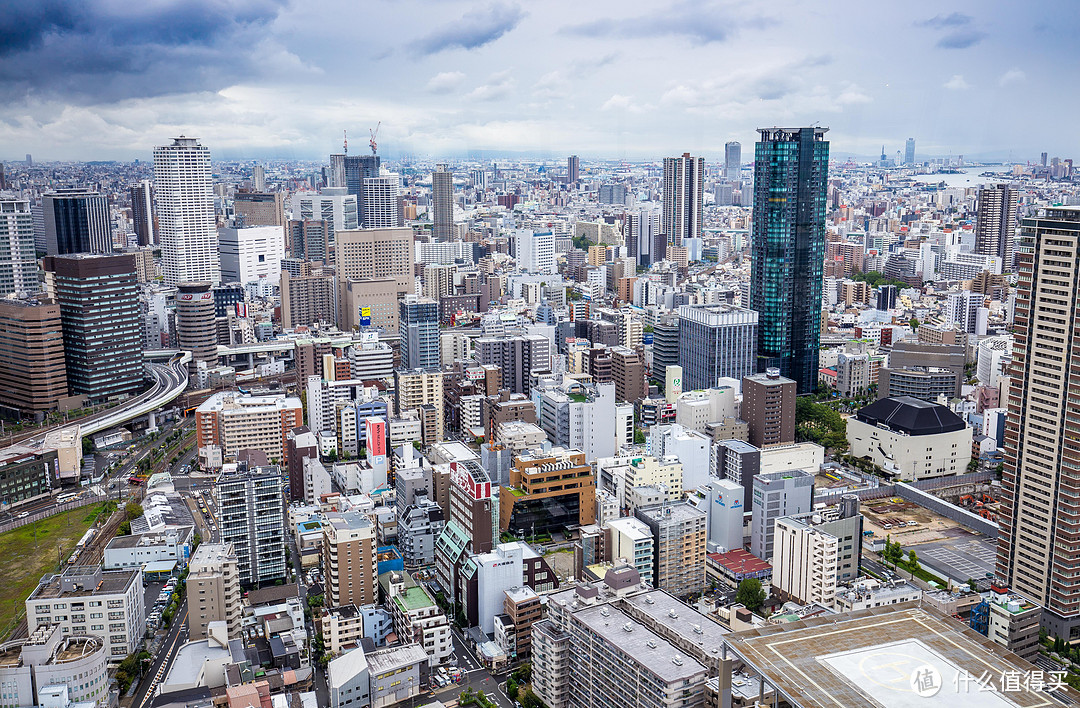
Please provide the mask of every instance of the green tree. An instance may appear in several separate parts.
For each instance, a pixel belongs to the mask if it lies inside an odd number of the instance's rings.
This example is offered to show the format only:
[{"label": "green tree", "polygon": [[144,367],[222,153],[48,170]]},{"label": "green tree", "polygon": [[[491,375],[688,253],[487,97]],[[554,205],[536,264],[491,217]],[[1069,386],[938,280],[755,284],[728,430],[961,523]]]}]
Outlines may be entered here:
[{"label": "green tree", "polygon": [[531,689],[526,689],[521,699],[521,701],[523,708],[547,708],[545,704],[535,695]]},{"label": "green tree", "polygon": [[917,330],[920,325],[918,318],[912,317],[909,324],[913,331],[917,331]]},{"label": "green tree", "polygon": [[645,444],[646,441],[645,436],[642,430],[635,427],[634,432],[634,438],[633,442],[637,445],[641,444]]},{"label": "green tree", "polygon": [[735,601],[743,605],[752,612],[757,612],[764,604],[766,596],[760,580],[756,578],[747,578],[740,582],[736,594]]},{"label": "green tree", "polygon": [[919,564],[917,555],[915,550],[913,549],[909,551],[908,558],[908,563],[911,570],[915,570],[919,568]]},{"label": "green tree", "polygon": [[135,502],[129,502],[125,507],[125,519],[129,521],[144,515],[143,507],[139,504]]}]

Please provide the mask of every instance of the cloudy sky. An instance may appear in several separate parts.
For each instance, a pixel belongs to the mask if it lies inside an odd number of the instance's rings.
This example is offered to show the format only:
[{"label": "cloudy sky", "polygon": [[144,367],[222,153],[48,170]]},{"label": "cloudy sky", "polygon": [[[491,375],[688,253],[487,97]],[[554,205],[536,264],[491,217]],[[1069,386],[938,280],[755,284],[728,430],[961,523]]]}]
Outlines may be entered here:
[{"label": "cloudy sky", "polygon": [[774,0],[768,3],[697,0],[338,0],[5,0],[0,23],[0,159],[76,159],[149,159],[151,147],[181,133],[200,136],[216,157],[316,159],[340,150],[342,129],[348,129],[354,153],[367,149],[368,128],[380,121],[380,155],[427,157],[493,153],[647,159],[688,150],[716,161],[728,139],[752,144],[758,125],[829,125],[833,154],[895,154],[907,136],[917,137],[919,156],[979,155],[1018,160],[1037,159],[1041,150],[1066,157],[1077,147],[1080,14],[1072,0],[903,2]]}]

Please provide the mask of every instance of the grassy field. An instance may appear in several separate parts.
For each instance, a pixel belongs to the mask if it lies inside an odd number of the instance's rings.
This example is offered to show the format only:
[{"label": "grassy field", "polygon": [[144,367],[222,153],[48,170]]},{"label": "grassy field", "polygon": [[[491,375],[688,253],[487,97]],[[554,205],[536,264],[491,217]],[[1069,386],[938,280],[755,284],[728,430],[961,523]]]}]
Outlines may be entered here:
[{"label": "grassy field", "polygon": [[44,520],[18,528],[0,535],[0,558],[3,564],[2,581],[0,585],[0,638],[6,638],[15,627],[25,612],[24,600],[32,592],[43,575],[57,570],[58,549],[61,564],[66,564],[67,559],[86,530],[93,526],[98,517],[104,510],[104,505],[93,505],[55,515]]}]

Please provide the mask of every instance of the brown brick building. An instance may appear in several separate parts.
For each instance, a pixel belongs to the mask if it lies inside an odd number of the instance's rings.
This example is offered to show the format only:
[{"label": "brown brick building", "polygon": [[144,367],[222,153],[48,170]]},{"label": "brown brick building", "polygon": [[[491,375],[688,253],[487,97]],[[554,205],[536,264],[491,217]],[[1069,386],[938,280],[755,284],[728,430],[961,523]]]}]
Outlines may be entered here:
[{"label": "brown brick building", "polygon": [[58,402],[68,394],[60,310],[59,304],[43,296],[37,298],[0,300],[0,405],[28,413],[56,409]]}]

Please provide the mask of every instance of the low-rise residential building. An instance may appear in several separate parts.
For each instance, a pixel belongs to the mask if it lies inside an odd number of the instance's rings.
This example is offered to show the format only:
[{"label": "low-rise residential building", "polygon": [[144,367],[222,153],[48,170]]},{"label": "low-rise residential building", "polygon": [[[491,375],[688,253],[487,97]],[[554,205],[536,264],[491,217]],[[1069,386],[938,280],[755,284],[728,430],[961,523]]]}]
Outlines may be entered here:
[{"label": "low-rise residential building", "polygon": [[972,611],[970,622],[972,627],[1006,649],[1030,661],[1037,657],[1039,652],[1039,630],[1040,620],[1043,610],[1042,606],[1027,600],[1003,587],[993,586],[990,592]]},{"label": "low-rise residential building", "polygon": [[449,620],[428,593],[419,585],[403,588],[390,599],[390,604],[395,632],[400,640],[412,642],[422,647],[428,655],[432,667],[444,663],[452,652]]},{"label": "low-rise residential building", "polygon": [[924,593],[921,589],[907,581],[896,580],[885,583],[872,578],[862,578],[848,585],[838,587],[835,595],[833,607],[839,612],[845,612],[891,605],[920,599]]},{"label": "low-rise residential building", "polygon": [[369,638],[377,646],[383,646],[386,642],[387,637],[393,630],[393,617],[390,611],[379,605],[367,605],[363,606],[348,605],[326,609],[319,618],[319,622],[326,652],[335,655],[357,647],[361,638]]}]

